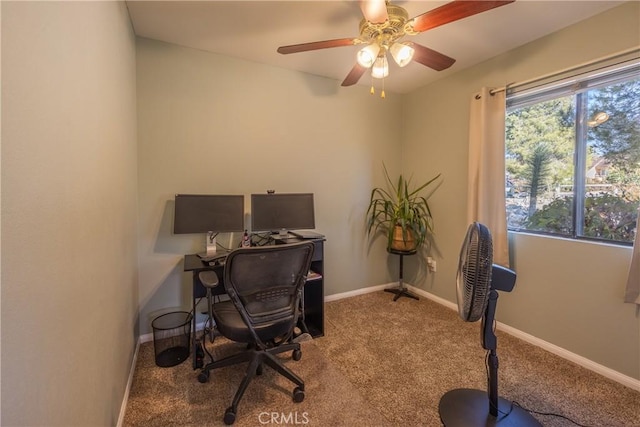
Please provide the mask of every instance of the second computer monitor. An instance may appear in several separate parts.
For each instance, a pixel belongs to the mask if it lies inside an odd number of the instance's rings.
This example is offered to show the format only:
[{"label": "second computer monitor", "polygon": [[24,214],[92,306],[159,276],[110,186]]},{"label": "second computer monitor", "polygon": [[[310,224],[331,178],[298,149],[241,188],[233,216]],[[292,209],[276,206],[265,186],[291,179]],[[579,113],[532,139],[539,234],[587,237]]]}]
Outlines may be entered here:
[{"label": "second computer monitor", "polygon": [[251,194],[251,224],[253,232],[277,232],[282,233],[290,230],[311,229],[315,229],[314,201],[314,197],[313,193],[276,193],[272,194]]}]

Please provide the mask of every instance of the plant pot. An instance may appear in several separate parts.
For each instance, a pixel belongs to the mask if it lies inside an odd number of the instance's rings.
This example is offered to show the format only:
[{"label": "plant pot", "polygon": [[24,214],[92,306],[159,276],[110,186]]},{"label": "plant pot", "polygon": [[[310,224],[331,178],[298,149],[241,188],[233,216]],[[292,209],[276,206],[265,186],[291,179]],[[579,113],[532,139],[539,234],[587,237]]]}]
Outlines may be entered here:
[{"label": "plant pot", "polygon": [[416,249],[416,243],[411,229],[407,229],[404,234],[401,226],[395,226],[393,230],[393,237],[391,242],[390,249],[402,251],[411,251]]}]

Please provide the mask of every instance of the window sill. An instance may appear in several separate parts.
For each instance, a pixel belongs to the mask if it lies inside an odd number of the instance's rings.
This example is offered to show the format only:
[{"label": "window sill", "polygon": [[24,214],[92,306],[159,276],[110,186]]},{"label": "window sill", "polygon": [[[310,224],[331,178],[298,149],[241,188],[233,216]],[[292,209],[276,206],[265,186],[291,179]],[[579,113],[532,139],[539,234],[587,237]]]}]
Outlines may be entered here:
[{"label": "window sill", "polygon": [[508,229],[508,234],[519,235],[525,235],[535,237],[559,240],[584,244],[591,244],[611,247],[622,248],[626,247],[631,249],[633,246],[633,242],[624,242],[610,241],[591,238],[577,238],[541,232],[537,232],[526,230],[520,230]]}]

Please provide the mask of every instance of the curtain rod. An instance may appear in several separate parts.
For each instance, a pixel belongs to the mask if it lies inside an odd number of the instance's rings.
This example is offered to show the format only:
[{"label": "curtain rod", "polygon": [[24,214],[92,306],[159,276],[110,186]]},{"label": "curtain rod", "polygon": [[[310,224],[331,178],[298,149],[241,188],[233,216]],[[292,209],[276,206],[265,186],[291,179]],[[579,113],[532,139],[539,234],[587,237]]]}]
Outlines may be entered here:
[{"label": "curtain rod", "polygon": [[539,81],[567,73],[585,67],[626,55],[636,51],[640,51],[640,46],[636,46],[611,55],[606,56],[590,61],[586,62],[548,74],[527,80],[521,82],[508,84],[503,87],[490,90],[491,95],[507,90],[507,88],[513,88],[522,86]]}]

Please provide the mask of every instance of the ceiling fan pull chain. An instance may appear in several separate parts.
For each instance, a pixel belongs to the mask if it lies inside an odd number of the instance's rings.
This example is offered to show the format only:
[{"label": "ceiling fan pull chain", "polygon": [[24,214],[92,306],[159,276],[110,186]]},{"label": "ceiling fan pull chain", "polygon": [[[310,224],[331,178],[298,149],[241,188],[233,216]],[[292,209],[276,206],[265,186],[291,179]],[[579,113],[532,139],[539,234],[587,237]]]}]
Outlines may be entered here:
[{"label": "ceiling fan pull chain", "polygon": [[375,94],[375,91],[373,82],[374,80],[373,81],[373,76],[371,76],[371,83],[370,94],[373,95]]},{"label": "ceiling fan pull chain", "polygon": [[383,98],[384,100],[385,96],[384,83],[385,81],[384,76],[382,79],[382,85],[381,98]]}]

